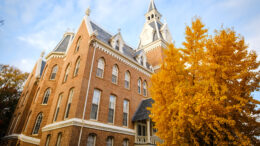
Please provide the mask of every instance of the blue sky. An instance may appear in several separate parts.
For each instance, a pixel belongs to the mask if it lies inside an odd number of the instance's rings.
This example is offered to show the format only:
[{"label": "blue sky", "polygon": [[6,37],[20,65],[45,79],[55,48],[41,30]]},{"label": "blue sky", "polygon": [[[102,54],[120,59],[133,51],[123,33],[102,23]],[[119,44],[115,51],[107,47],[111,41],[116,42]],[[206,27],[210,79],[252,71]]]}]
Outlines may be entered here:
[{"label": "blue sky", "polygon": [[[138,46],[139,37],[145,20],[144,15],[147,11],[150,0],[60,0],[0,0],[0,20],[4,18],[4,25],[0,26],[0,63],[13,65],[24,71],[30,72],[43,50],[45,50],[47,53],[52,50],[62,37],[63,33],[68,30],[72,31],[76,31],[83,18],[86,8],[91,7],[91,19],[113,35],[120,28],[125,41],[134,48]],[[155,0],[157,8],[163,16],[162,21],[166,20],[168,24],[176,46],[181,48],[181,44],[184,40],[184,35],[185,25],[189,25],[194,16],[200,16],[211,34],[215,29],[219,29],[221,26],[234,28],[237,32],[244,36],[246,41],[249,45],[249,49],[257,51],[260,55],[260,0]],[[259,92],[254,94],[260,101],[260,94]]]}]

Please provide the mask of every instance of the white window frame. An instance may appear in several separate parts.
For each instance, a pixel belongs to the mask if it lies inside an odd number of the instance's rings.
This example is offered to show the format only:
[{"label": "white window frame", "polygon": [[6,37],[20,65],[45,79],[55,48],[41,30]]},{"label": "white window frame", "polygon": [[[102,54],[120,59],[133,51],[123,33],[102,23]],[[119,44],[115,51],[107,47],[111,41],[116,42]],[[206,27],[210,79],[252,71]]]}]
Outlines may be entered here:
[{"label": "white window frame", "polygon": [[72,103],[72,99],[74,95],[74,88],[71,88],[69,91],[69,95],[67,103],[65,112],[64,117],[64,119],[68,119],[69,117],[69,113],[71,109]]},{"label": "white window frame", "polygon": [[77,41],[76,48],[75,47],[75,52],[78,52],[80,47],[81,39],[81,37],[79,37]]},{"label": "white window frame", "polygon": [[[112,123],[109,121],[109,114],[108,115],[108,123],[109,123],[114,124],[115,118],[116,104],[116,99],[117,97],[115,95],[111,94],[109,100],[109,111],[111,109],[110,107],[111,101],[111,97],[114,98],[113,112],[113,119]],[[108,110],[108,114],[109,112]]]},{"label": "white window frame", "polygon": [[[131,80],[131,76],[129,71],[126,71],[125,74],[125,83],[124,87],[127,89],[130,89]],[[128,87],[126,87],[126,82],[128,82]]]},{"label": "white window frame", "polygon": [[[58,65],[54,65],[52,69],[52,71],[50,75],[50,80],[55,80],[58,70]],[[53,76],[54,76],[54,77],[53,78]]]},{"label": "white window frame", "polygon": [[[123,146],[130,146],[129,145],[129,140],[128,139],[124,139],[123,142]],[[126,145],[125,144],[126,141]]]},{"label": "white window frame", "polygon": [[[97,121],[98,120],[99,110],[100,106],[99,106],[102,93],[102,91],[98,89],[94,89],[92,100],[91,108],[90,115],[90,119],[93,120]],[[97,105],[98,106],[97,109],[97,114],[96,112],[97,116],[96,114],[96,119],[94,119],[91,117],[92,113],[92,105],[97,103],[93,103],[95,95],[95,91],[99,92],[99,96],[98,99],[99,97]]]},{"label": "white window frame", "polygon": [[14,127],[12,131],[12,134],[14,132],[17,126],[18,121],[20,120],[21,114],[19,113],[16,120]]},{"label": "white window frame", "polygon": [[74,71],[74,77],[78,75],[79,70],[80,66],[80,56],[76,61],[76,63]]},{"label": "white window frame", "polygon": [[111,146],[115,145],[114,144],[114,138],[110,136],[107,137],[106,146],[109,146],[108,143],[111,138]]},{"label": "white window frame", "polygon": [[[129,125],[129,110],[130,104],[129,100],[124,99],[123,104],[123,125],[124,127],[128,127]],[[127,113],[127,121],[126,125],[124,125],[124,113]],[[125,102],[127,102],[127,106],[129,107],[125,108]],[[125,109],[127,109],[127,112],[125,112]]]},{"label": "white window frame", "polygon": [[95,146],[96,144],[96,135],[92,134],[89,134],[87,140],[87,146],[91,145],[89,143],[89,138],[90,136],[93,137],[93,145],[91,146]]},{"label": "white window frame", "polygon": [[147,88],[147,82],[145,80],[143,83],[143,95],[146,96],[148,95]]},{"label": "white window frame", "polygon": [[34,101],[34,103],[36,103],[39,95],[40,89],[39,87],[38,89],[35,96]]},{"label": "white window frame", "polygon": [[66,68],[63,80],[64,83],[67,82],[70,70],[70,64],[68,64]]},{"label": "white window frame", "polygon": [[[112,83],[117,84],[118,84],[118,76],[119,70],[117,65],[114,65],[112,69]],[[114,82],[113,83],[113,78],[114,76],[116,81]]]},{"label": "white window frame", "polygon": [[60,146],[62,141],[61,142],[62,137],[62,133],[60,132],[59,131],[57,138],[56,145],[54,146]]},{"label": "white window frame", "polygon": [[[104,77],[105,63],[105,62],[104,58],[99,58],[98,61],[96,75],[97,77],[102,78]],[[102,71],[102,73],[100,77],[99,72]]]},{"label": "white window frame", "polygon": [[62,92],[60,95],[59,93],[59,96],[57,104],[55,111],[54,118],[53,117],[53,122],[57,121],[58,115],[60,111],[60,105],[62,100],[63,94]]},{"label": "white window frame", "polygon": [[31,118],[31,115],[32,111],[30,111],[30,112],[25,125],[24,132],[28,131],[27,130],[27,127],[29,122]]},{"label": "white window frame", "polygon": [[141,94],[142,92],[142,87],[141,89],[142,85],[142,82],[140,77],[138,80],[138,94]]},{"label": "white window frame", "polygon": [[[51,94],[51,89],[50,88],[48,88],[45,90],[44,95],[42,100],[42,105],[47,105]],[[48,99],[46,103],[43,102],[45,101],[46,97],[47,96],[47,92],[49,95],[48,95]],[[49,93],[48,92],[49,92]]]},{"label": "white window frame", "polygon": [[[34,125],[33,132],[32,130],[32,135],[38,135],[40,128],[43,118],[43,113],[39,113],[36,118]],[[37,125],[38,121],[38,120],[41,115],[41,120],[39,125],[39,129],[38,129],[37,133],[34,133],[36,129],[35,129]]]},{"label": "white window frame", "polygon": [[51,137],[51,134],[48,134],[46,138],[45,146],[49,146]]}]

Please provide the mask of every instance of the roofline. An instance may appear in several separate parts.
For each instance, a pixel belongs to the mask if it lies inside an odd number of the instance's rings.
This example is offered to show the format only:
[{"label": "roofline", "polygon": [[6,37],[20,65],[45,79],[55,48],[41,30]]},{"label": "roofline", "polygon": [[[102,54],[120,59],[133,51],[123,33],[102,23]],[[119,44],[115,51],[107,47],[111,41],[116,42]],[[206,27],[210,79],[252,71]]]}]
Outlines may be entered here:
[{"label": "roofline", "polygon": [[127,60],[135,65],[146,72],[151,76],[154,72],[151,71],[139,64],[132,59],[123,54],[118,51],[114,49],[110,46],[106,44],[100,40],[96,38],[94,38],[95,41],[105,47],[112,51],[118,55],[119,55],[125,59],[127,59]]}]

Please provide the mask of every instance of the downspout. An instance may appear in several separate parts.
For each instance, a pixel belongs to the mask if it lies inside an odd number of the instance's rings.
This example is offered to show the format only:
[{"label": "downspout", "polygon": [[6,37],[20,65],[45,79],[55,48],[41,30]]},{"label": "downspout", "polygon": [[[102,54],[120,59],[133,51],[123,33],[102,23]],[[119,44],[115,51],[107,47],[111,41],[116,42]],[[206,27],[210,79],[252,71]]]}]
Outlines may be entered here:
[{"label": "downspout", "polygon": [[[88,86],[85,100],[83,113],[82,120],[82,125],[80,131],[79,139],[78,142],[78,146],[80,146],[80,144],[82,133],[83,128],[84,124],[85,115],[86,111],[87,102],[89,91],[91,81],[93,69],[94,60],[95,56],[96,48],[94,45],[94,51],[92,60],[91,64],[91,68],[89,74]],[[93,40],[91,40],[92,42],[90,43],[94,43]]]}]

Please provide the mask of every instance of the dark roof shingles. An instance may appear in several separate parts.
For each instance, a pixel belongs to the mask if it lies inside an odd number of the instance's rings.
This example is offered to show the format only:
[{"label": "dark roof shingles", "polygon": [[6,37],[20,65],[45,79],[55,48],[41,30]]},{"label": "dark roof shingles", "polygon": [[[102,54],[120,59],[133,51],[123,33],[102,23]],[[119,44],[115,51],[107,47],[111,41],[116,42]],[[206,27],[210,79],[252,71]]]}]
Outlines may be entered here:
[{"label": "dark roof shingles", "polygon": [[141,102],[132,119],[133,122],[142,120],[149,119],[150,111],[146,109],[148,108],[146,107],[152,107],[152,103],[154,103],[154,100],[151,98],[147,99],[146,99]]}]

